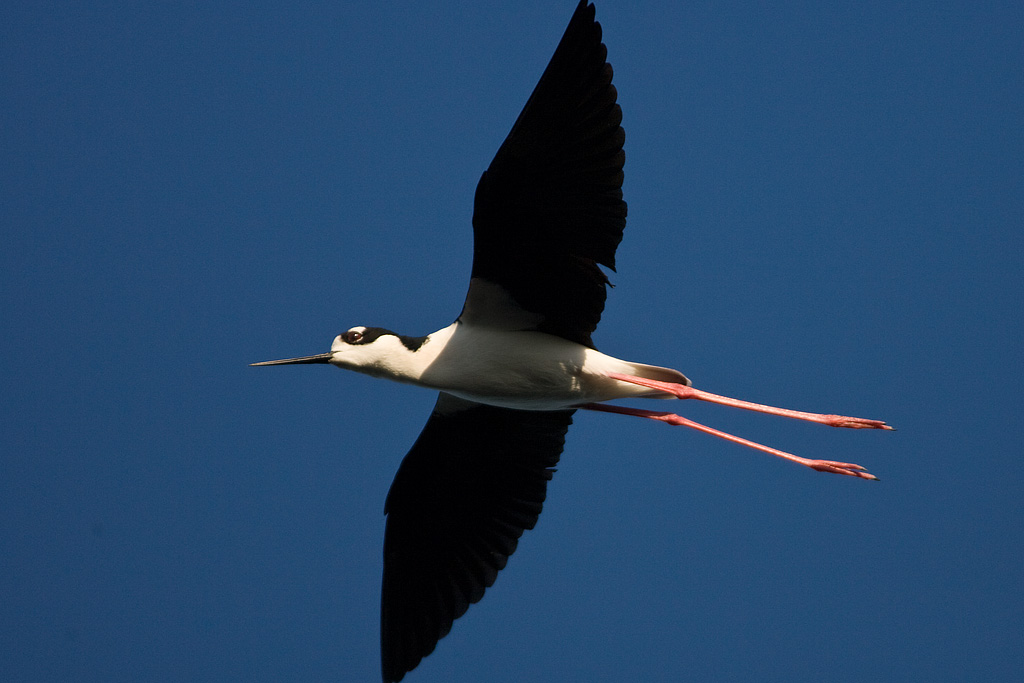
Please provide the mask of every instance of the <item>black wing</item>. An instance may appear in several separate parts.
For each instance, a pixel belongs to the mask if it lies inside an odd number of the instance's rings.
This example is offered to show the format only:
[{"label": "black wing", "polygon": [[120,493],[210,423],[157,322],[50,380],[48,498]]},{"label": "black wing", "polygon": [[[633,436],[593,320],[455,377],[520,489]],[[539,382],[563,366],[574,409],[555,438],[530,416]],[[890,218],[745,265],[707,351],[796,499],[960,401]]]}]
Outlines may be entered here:
[{"label": "black wing", "polygon": [[382,675],[385,682],[399,681],[435,648],[437,641],[448,633],[454,620],[464,614],[471,603],[478,602],[516,548],[520,535],[536,523],[574,411],[535,412],[506,409],[470,402],[442,393],[427,424],[400,466],[387,497],[381,632]]},{"label": "black wing", "polygon": [[622,198],[624,132],[610,65],[593,6],[581,0],[546,70],[513,127],[477,186],[473,222],[475,243],[471,287],[460,319],[471,324],[509,329],[537,329],[592,347],[591,335],[599,321],[605,303],[607,278],[597,264],[614,269],[614,258],[626,221],[626,205]]}]

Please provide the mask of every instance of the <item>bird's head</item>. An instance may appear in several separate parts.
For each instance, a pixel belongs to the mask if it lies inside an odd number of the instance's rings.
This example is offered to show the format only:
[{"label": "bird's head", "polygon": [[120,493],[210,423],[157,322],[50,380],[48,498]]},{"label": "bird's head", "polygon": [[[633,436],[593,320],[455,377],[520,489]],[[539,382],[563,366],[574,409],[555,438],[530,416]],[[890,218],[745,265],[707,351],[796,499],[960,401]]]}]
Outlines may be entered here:
[{"label": "bird's head", "polygon": [[330,352],[310,356],[253,363],[252,366],[299,364],[328,364],[373,375],[394,377],[396,373],[396,366],[402,364],[399,359],[407,358],[416,352],[426,341],[428,337],[410,337],[377,327],[356,326],[337,336],[333,341]]}]

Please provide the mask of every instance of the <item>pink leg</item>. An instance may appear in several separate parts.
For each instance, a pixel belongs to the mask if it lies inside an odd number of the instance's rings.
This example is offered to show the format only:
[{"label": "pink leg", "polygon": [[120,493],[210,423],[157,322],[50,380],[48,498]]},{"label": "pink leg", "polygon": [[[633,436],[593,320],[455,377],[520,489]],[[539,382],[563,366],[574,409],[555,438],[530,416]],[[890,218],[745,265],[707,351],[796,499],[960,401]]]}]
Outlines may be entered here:
[{"label": "pink leg", "polygon": [[663,382],[619,373],[607,373],[611,378],[663,391],[682,399],[694,399],[770,414],[788,417],[838,427],[857,428],[868,428],[890,430],[895,429],[882,421],[843,416],[812,413],[774,407],[721,396],[676,383]]},{"label": "pink leg", "polygon": [[662,421],[674,426],[685,426],[786,459],[822,472],[829,472],[872,480],[879,480],[876,476],[866,472],[864,467],[855,464],[823,460],[813,460],[804,458],[754,442],[705,426],[673,413],[652,411],[597,403],[579,404],[582,409],[637,416]]}]

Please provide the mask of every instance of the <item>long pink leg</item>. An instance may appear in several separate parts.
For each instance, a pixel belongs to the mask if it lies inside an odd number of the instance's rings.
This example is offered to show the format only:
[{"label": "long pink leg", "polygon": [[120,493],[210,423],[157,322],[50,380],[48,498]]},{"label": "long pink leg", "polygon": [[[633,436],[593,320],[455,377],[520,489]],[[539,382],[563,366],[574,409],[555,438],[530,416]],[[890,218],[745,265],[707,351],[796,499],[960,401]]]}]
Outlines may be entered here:
[{"label": "long pink leg", "polygon": [[663,391],[682,399],[694,399],[770,414],[793,418],[833,426],[859,429],[864,428],[891,430],[895,429],[882,421],[836,415],[818,414],[774,407],[740,400],[714,394],[676,383],[663,382],[619,373],[607,373],[610,378]]},{"label": "long pink leg", "polygon": [[833,461],[807,459],[726,433],[703,425],[673,413],[652,411],[598,403],[589,403],[576,406],[583,409],[636,416],[662,421],[671,425],[688,427],[764,452],[777,456],[822,472],[829,472],[872,480],[879,480],[876,476],[866,472],[865,468],[856,464]]}]

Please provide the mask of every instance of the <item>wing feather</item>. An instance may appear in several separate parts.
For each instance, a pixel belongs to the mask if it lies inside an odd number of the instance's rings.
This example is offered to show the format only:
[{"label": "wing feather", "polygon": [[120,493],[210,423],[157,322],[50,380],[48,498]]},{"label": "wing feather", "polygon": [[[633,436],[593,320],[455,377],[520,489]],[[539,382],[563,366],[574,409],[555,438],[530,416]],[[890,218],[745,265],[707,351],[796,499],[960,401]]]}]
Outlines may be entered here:
[{"label": "wing feather", "polygon": [[[627,209],[621,193],[624,160],[622,118],[599,23],[594,20],[594,7],[581,0],[541,80],[478,185],[475,198],[473,278],[461,318],[468,323],[508,329],[510,325],[547,332],[592,347],[591,336],[600,319],[606,297],[607,278],[598,263],[615,270],[615,253],[625,226]],[[493,306],[493,285],[500,288],[511,304],[531,315],[510,315],[510,306]]]},{"label": "wing feather", "polygon": [[384,681],[398,681],[418,664],[450,630],[453,622],[484,595],[516,548],[523,531],[533,528],[543,507],[547,486],[559,458],[573,411],[534,412],[505,409],[464,400],[442,393],[427,424],[400,466],[387,498],[382,596],[381,651]]}]

